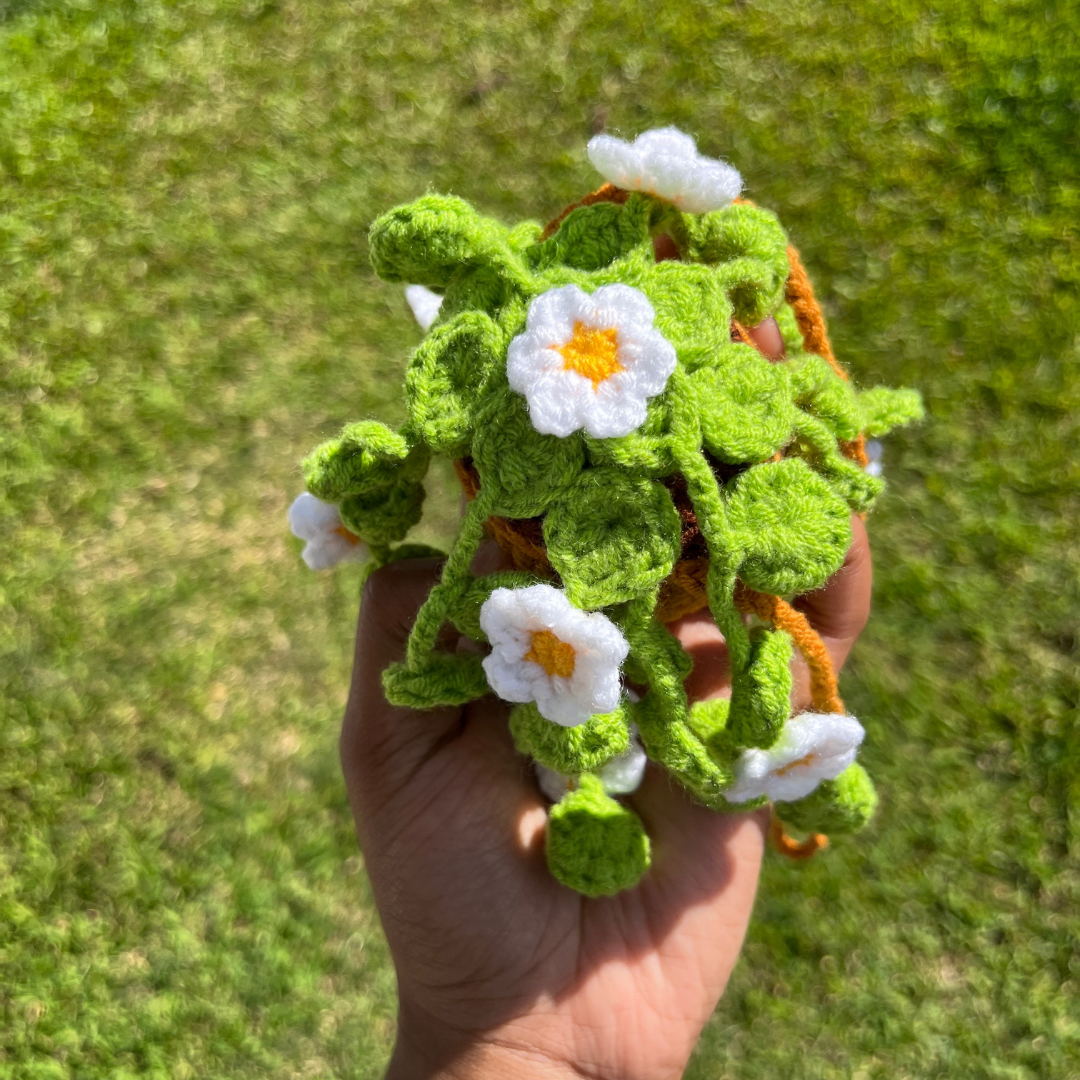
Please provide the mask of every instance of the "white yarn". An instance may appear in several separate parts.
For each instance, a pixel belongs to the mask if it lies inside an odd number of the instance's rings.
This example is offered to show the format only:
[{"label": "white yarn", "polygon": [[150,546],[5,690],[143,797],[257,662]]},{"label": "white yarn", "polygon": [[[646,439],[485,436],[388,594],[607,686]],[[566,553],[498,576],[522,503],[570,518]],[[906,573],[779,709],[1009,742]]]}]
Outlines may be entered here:
[{"label": "white yarn", "polygon": [[295,499],[288,511],[288,520],[292,534],[307,542],[301,555],[308,567],[314,570],[328,569],[342,562],[362,561],[368,554],[367,547],[343,525],[336,505],[325,502],[306,492]]},{"label": "white yarn", "polygon": [[[575,726],[586,721],[591,715],[611,712],[618,704],[621,692],[620,669],[630,647],[618,628],[602,612],[586,613],[572,606],[562,591],[543,583],[520,589],[496,588],[481,608],[480,625],[492,645],[492,652],[482,661],[489,684],[497,695],[510,702],[535,702],[542,717],[564,726]],[[569,676],[549,674],[542,665],[525,657],[534,648],[533,633],[547,631],[574,650],[574,669]]]},{"label": "white yarn", "polygon": [[[507,373],[510,387],[527,398],[532,425],[538,432],[565,437],[583,428],[594,439],[628,435],[645,421],[648,399],[662,392],[676,366],[676,350],[653,326],[654,310],[642,292],[623,283],[603,286],[590,295],[574,284],[552,289],[533,299],[528,310],[525,332],[515,337],[508,348]],[[571,341],[578,326],[595,331],[616,330],[616,359],[621,368],[595,384],[591,379],[571,368],[559,349]]]},{"label": "white yarn", "polygon": [[647,756],[637,736],[636,729],[632,729],[630,744],[628,749],[605,764],[598,772],[606,793],[610,795],[631,794],[639,788],[643,778],[647,762]]},{"label": "white yarn", "polygon": [[[636,734],[636,730],[632,730],[630,747],[625,752],[606,763],[596,774],[602,782],[605,793],[609,795],[622,795],[631,794],[639,788],[645,772],[647,757]],[[569,789],[573,778],[536,763],[537,780],[543,794],[553,803],[559,802]]]},{"label": "white yarn", "polygon": [[742,191],[742,178],[738,171],[727,163],[699,155],[693,138],[673,127],[649,130],[638,136],[632,143],[606,134],[594,136],[587,145],[589,160],[606,180],[622,189],[646,192],[668,200],[680,210],[691,213],[702,213],[728,206]]},{"label": "white yarn", "polygon": [[865,733],[860,723],[853,717],[837,714],[805,713],[788,720],[777,742],[767,750],[746,749],[736,763],[736,778],[732,787],[723,794],[728,801],[740,803],[765,795],[772,801],[795,801],[808,795],[824,780],[835,778],[853,763]]},{"label": "white yarn", "polygon": [[424,286],[416,284],[406,285],[405,292],[406,299],[417,322],[425,332],[429,329],[439,312],[443,298]]},{"label": "white yarn", "polygon": [[875,477],[881,476],[883,469],[882,459],[883,457],[883,445],[878,439],[870,439],[866,441],[864,449],[868,459],[868,463],[865,468],[865,472],[869,475]]}]

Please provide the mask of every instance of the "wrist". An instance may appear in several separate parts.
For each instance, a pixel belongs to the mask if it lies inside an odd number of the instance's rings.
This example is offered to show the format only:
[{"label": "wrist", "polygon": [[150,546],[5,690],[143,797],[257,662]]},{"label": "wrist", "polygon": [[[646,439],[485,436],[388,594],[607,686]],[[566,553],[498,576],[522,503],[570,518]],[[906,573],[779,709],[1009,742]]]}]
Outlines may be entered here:
[{"label": "wrist", "polygon": [[495,1033],[475,1034],[446,1031],[432,1018],[415,1009],[402,1006],[399,1012],[397,1038],[384,1080],[505,1080],[512,1077],[516,1080],[579,1080],[581,1074],[565,1061],[561,1061],[538,1049],[519,1042],[500,1039]]}]

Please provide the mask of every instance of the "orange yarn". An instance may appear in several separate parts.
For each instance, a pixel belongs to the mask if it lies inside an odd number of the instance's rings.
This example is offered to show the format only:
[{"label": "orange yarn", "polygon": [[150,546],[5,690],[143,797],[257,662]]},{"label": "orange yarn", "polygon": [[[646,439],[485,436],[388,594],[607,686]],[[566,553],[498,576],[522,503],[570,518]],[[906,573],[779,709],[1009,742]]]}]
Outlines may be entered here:
[{"label": "orange yarn", "polygon": [[[785,290],[785,299],[792,307],[802,336],[805,349],[824,358],[838,375],[846,381],[850,377],[836,359],[827,336],[824,317],[814,295],[813,289],[797,250],[790,244],[787,249],[790,270]],[[861,434],[854,440],[841,440],[839,446],[841,453],[864,468],[869,463],[865,451],[865,436]]]},{"label": "orange yarn", "polygon": [[790,270],[784,297],[792,307],[803,338],[804,348],[824,358],[838,375],[846,381],[848,377],[847,373],[835,358],[826,333],[824,318],[814,296],[813,289],[802,263],[798,251],[790,244],[787,249]]},{"label": "orange yarn", "polygon": [[731,341],[754,346],[754,342],[748,330],[741,325],[740,323],[733,319],[731,323]]},{"label": "orange yarn", "polygon": [[837,678],[826,646],[804,615],[781,598],[751,589],[739,582],[736,589],[735,602],[739,610],[745,613],[753,613],[776,629],[784,631],[789,635],[803,657],[809,670],[811,683],[811,700],[814,709],[819,712],[844,713],[844,705],[838,694]]},{"label": "orange yarn", "polygon": [[769,838],[774,849],[780,854],[795,861],[803,861],[813,856],[819,850],[829,846],[829,841],[826,835],[818,833],[809,835],[806,839],[801,842],[796,841],[787,835],[783,824],[777,815],[773,806],[769,829]]}]

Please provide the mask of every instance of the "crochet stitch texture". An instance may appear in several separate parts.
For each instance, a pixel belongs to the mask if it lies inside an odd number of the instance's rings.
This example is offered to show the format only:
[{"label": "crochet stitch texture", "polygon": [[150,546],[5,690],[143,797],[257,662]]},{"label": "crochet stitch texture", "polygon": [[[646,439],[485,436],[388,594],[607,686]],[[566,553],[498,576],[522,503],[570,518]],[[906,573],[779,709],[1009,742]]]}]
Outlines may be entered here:
[{"label": "crochet stitch texture", "polygon": [[[868,511],[884,484],[867,470],[862,440],[921,416],[919,396],[907,390],[856,391],[833,356],[805,272],[773,213],[733,198],[741,187],[734,169],[699,156],[689,137],[667,128],[630,144],[605,136],[589,146],[592,160],[635,190],[607,185],[542,228],[529,221],[508,229],[454,196],[428,195],[379,217],[370,231],[371,261],[380,278],[426,288],[409,296],[431,328],[410,359],[404,383],[409,418],[399,432],[373,422],[351,424],[303,462],[309,495],[337,506],[342,528],[370,548],[373,566],[411,553],[401,542],[422,515],[423,476],[434,453],[451,456],[470,502],[440,579],[417,616],[404,659],[382,675],[388,701],[417,708],[463,704],[493,691],[516,703],[509,724],[518,749],[567,781],[548,819],[547,860],[557,879],[591,897],[632,887],[649,865],[649,841],[633,809],[614,798],[641,769],[604,768],[640,745],[700,802],[717,810],[745,810],[773,800],[779,817],[804,831],[852,831],[867,823],[876,802],[872,782],[854,758],[864,729],[844,711],[824,645],[788,599],[823,585],[842,564],[851,540],[850,513]],[[726,638],[732,669],[732,699],[689,705],[683,685],[690,660],[664,623],[706,605]],[[476,578],[469,565],[486,531],[509,552],[517,569]],[[797,647],[811,670],[813,712],[791,718],[791,657]],[[755,348],[744,328],[770,316],[779,324],[786,355],[773,363]],[[447,622],[492,649],[487,657],[439,650],[439,632]],[[668,237],[679,257],[658,262],[654,239]],[[818,837],[800,847],[780,837],[796,856],[821,845]],[[626,688],[631,682],[647,689],[640,700]]]}]

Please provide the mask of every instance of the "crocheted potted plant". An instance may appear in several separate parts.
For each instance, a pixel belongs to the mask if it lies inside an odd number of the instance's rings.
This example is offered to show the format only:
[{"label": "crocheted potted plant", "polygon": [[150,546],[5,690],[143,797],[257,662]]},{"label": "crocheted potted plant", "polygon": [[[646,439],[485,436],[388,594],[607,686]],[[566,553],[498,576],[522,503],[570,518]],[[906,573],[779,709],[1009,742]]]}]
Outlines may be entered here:
[{"label": "crocheted potted plant", "polygon": [[[648,757],[666,768],[699,802],[722,812],[773,803],[781,819],[802,830],[841,833],[866,824],[877,797],[856,756],[864,728],[843,710],[824,646],[788,598],[819,587],[841,566],[851,541],[850,513],[869,510],[883,483],[867,471],[863,440],[921,415],[918,395],[905,390],[856,391],[832,355],[805,273],[774,214],[737,199],[742,183],[734,168],[699,155],[691,137],[668,128],[625,141],[600,135],[588,144],[589,157],[609,183],[543,228],[529,221],[508,229],[454,196],[429,195],[384,214],[370,228],[371,259],[381,279],[411,284],[410,301],[430,328],[409,362],[404,382],[409,419],[398,432],[374,421],[351,424],[303,462],[307,489],[289,512],[310,566],[366,555],[376,565],[414,550],[399,544],[421,517],[424,475],[434,454],[450,456],[470,502],[443,572],[415,620],[404,661],[383,673],[388,701],[420,709],[466,703],[493,692],[512,704],[509,723],[517,747],[536,761],[542,788],[552,800],[545,849],[556,878],[588,896],[607,895],[632,886],[649,867],[649,842],[638,816],[616,797],[635,790]],[[689,705],[683,684],[691,662],[665,623],[706,605],[726,638],[731,660],[732,698]],[[792,648],[804,654],[812,674],[812,711],[790,715]],[[509,552],[516,569],[475,577],[469,565],[487,532]],[[754,347],[745,329],[771,315],[778,322],[786,354],[773,363]],[[438,633],[446,623],[491,648],[486,656],[440,650]],[[678,256],[658,259],[657,237]]]}]

